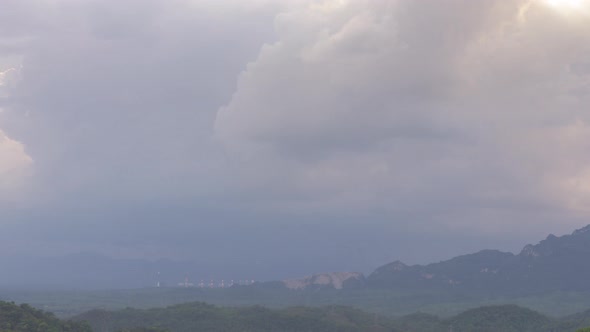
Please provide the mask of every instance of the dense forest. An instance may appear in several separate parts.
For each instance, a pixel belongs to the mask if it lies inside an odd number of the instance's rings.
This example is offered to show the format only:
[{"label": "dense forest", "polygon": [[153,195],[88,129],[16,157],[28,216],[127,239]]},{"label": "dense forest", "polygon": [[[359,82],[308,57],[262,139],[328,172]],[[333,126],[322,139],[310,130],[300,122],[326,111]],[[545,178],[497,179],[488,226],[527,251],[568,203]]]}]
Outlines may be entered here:
[{"label": "dense forest", "polygon": [[381,316],[344,306],[306,307],[294,307],[283,309],[270,309],[258,306],[240,307],[220,307],[199,302],[189,303],[162,308],[146,309],[137,309],[129,308],[117,311],[93,310],[77,316],[68,321],[58,319],[52,314],[34,308],[26,304],[19,305],[7,302],[0,302],[0,332],[149,332],[246,331],[254,332],[277,331],[351,331],[430,332],[448,331],[461,332],[473,331],[484,332],[590,332],[590,310],[558,319],[545,316],[535,311],[514,305],[488,306],[469,310],[452,317],[445,318],[423,313],[418,313],[396,318]]},{"label": "dense forest", "polygon": [[145,327],[156,328],[174,332],[191,331],[344,331],[391,331],[390,320],[381,321],[372,314],[348,307],[326,307],[322,308],[300,307],[295,307],[279,310],[274,310],[258,306],[235,308],[224,308],[202,303],[187,303],[166,308],[142,310],[128,308],[120,311],[111,312],[100,310],[94,310],[74,318],[88,321],[96,332],[114,331],[139,327]]},{"label": "dense forest", "polygon": [[496,332],[574,332],[590,325],[590,311],[557,319],[548,317],[532,310],[511,305],[479,307],[449,318],[440,318],[433,315],[418,313],[398,318],[391,318],[368,313],[348,307],[338,306],[328,306],[319,308],[297,307],[275,310],[257,306],[245,307],[224,308],[197,302],[155,309],[139,310],[130,308],[118,311],[92,310],[74,319],[89,322],[95,332],[126,331],[165,331],[176,332],[209,331],[364,331],[418,332],[461,331]]},{"label": "dense forest", "polygon": [[91,328],[84,322],[64,321],[57,318],[52,314],[34,308],[26,304],[17,305],[13,303],[5,302],[0,302],[0,332],[92,332]]}]

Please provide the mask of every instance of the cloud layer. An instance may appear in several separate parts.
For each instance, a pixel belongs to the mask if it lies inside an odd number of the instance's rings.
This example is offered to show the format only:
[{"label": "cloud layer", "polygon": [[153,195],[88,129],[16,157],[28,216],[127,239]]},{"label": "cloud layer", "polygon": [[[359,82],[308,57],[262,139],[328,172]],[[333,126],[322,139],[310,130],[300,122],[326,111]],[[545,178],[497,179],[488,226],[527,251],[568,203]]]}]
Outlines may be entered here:
[{"label": "cloud layer", "polygon": [[[15,198],[20,198],[27,181],[31,174],[32,160],[30,156],[26,153],[22,143],[8,137],[5,133],[0,130],[0,200],[5,201],[13,202]],[[18,71],[15,69],[8,69],[0,72],[0,117],[4,111],[3,101],[9,98],[11,89],[18,78]]]},{"label": "cloud layer", "polygon": [[[486,226],[482,215],[492,211],[512,215],[507,219],[494,216],[497,221],[528,223],[521,214],[536,206],[557,210],[586,210],[586,194],[588,114],[584,107],[588,102],[588,47],[590,23],[586,11],[565,12],[551,8],[541,1],[484,1],[446,1],[428,5],[405,1],[388,2],[336,1],[307,7],[279,15],[276,21],[278,41],[263,47],[258,58],[239,78],[238,89],[229,104],[218,112],[216,123],[217,134],[230,151],[247,155],[254,163],[264,159],[264,165],[250,167],[259,178],[266,179],[269,167],[281,173],[276,175],[292,191],[301,190],[309,205],[326,205],[335,210],[353,208],[435,211],[441,220],[450,213],[454,223]],[[477,214],[467,218],[458,215],[474,209]]]},{"label": "cloud layer", "polygon": [[[579,6],[560,5],[543,0],[437,1],[388,0],[260,1],[127,1],[6,0],[0,19],[0,199],[20,196],[27,207],[26,214],[1,206],[14,219],[11,249],[18,248],[18,238],[32,227],[40,227],[36,240],[60,251],[93,250],[134,254],[159,251],[164,256],[195,255],[225,236],[248,257],[263,257],[268,267],[283,259],[269,253],[269,247],[284,246],[284,254],[297,260],[317,252],[329,252],[324,261],[342,262],[347,267],[367,268],[367,256],[419,260],[442,258],[427,252],[456,253],[481,245],[472,239],[486,237],[506,249],[550,231],[564,232],[583,224],[590,211],[590,45],[590,3],[583,0]],[[438,244],[418,250],[402,238],[424,239],[439,233]],[[298,251],[303,236],[316,232],[306,250]],[[197,244],[185,234],[199,234]],[[349,244],[370,239],[371,245]],[[219,254],[221,259],[231,256],[230,250]],[[294,236],[280,227],[292,227]]]}]

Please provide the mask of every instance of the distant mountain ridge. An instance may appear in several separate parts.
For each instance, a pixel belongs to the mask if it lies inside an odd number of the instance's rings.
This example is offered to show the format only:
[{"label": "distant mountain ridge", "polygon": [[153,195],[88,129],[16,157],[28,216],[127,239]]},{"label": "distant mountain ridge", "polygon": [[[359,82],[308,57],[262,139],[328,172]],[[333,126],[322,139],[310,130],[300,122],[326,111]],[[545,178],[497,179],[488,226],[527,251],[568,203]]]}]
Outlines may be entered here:
[{"label": "distant mountain ridge", "polygon": [[[527,245],[517,254],[503,252],[495,250],[486,250],[427,265],[408,265],[398,261],[383,265],[367,276],[355,272],[324,273],[298,279],[248,284],[216,289],[194,287],[149,287],[131,290],[82,292],[77,291],[69,292],[36,294],[29,291],[3,292],[3,299],[19,302],[26,302],[38,307],[53,311],[64,318],[81,312],[80,306],[72,307],[70,302],[85,303],[84,309],[100,307],[119,309],[121,304],[145,308],[195,301],[201,301],[219,305],[263,305],[275,308],[283,308],[288,306],[349,305],[379,313],[404,315],[419,311],[447,316],[476,306],[514,303],[551,315],[567,315],[590,308],[590,225],[567,235],[559,237],[552,235],[534,245]],[[142,262],[120,261],[121,276],[145,275]],[[106,260],[104,266],[105,273],[96,275],[95,280],[89,280],[94,284],[108,277],[111,264]],[[91,274],[94,260],[82,259],[76,270],[86,268]],[[66,265],[43,266],[50,272]]]},{"label": "distant mountain ridge", "polygon": [[[324,273],[301,278],[291,278],[280,281],[257,283],[257,286],[280,288],[287,290],[326,289],[344,290],[351,289],[388,289],[449,291],[480,295],[495,294],[523,295],[554,291],[590,292],[590,225],[563,236],[550,235],[536,244],[528,244],[517,254],[491,250],[483,250],[479,252],[455,257],[445,261],[424,265],[409,265],[396,261],[381,266],[367,276],[357,272],[346,272]],[[198,285],[203,278],[205,283],[223,279],[231,284],[231,278],[237,283],[256,268],[249,267],[242,275],[220,275],[216,276],[205,272],[218,268],[201,262],[162,260],[152,261],[141,259],[116,259],[93,254],[80,254],[68,256],[49,258],[36,258],[5,256],[0,262],[3,269],[0,278],[0,289],[126,289],[146,287],[176,287],[188,278],[191,285]]]},{"label": "distant mountain ridge", "polygon": [[[570,234],[559,237],[551,234],[545,239],[534,245],[530,244],[526,245],[519,254],[515,254],[496,250],[483,250],[476,253],[459,256],[443,261],[426,265],[407,265],[397,261],[381,266],[365,278],[362,274],[353,274],[358,282],[351,285],[377,289],[384,288],[443,290],[463,291],[472,294],[527,294],[552,291],[590,291],[590,229],[589,225]],[[346,288],[347,284],[317,283],[313,282],[313,276],[298,282],[291,280],[282,281],[285,287],[292,289],[304,289],[310,287]]]},{"label": "distant mountain ridge", "polygon": [[477,253],[459,256],[442,262],[425,265],[407,266],[400,262],[394,262],[380,267],[367,277],[367,287],[435,288],[463,290],[471,292],[516,293],[530,293],[552,291],[590,291],[590,224],[569,234],[559,237],[551,234],[545,239],[534,245],[530,244],[525,246],[518,255],[494,250],[483,250]]}]

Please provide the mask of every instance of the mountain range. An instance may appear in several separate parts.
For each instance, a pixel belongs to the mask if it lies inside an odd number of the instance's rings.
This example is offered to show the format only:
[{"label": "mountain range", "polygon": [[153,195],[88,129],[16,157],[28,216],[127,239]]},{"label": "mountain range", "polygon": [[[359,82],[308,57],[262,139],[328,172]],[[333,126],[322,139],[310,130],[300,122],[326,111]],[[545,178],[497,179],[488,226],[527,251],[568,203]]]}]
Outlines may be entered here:
[{"label": "mountain range", "polygon": [[376,289],[392,289],[449,290],[474,294],[531,294],[540,292],[563,291],[584,292],[590,290],[590,225],[560,237],[552,235],[534,245],[530,244],[525,246],[520,253],[516,254],[494,250],[483,250],[476,253],[459,256],[451,259],[426,265],[407,265],[399,260],[379,267],[367,277],[360,273],[346,272],[321,274],[300,279],[283,280],[283,286],[290,289],[319,288],[329,287],[337,289],[362,287]]},{"label": "mountain range", "polygon": [[[191,271],[182,262],[164,261],[148,262],[141,260],[115,260],[98,256],[80,255],[72,259],[28,261],[31,272],[23,274],[5,265],[0,281],[5,281],[12,275],[24,285],[41,277],[56,284],[68,282],[69,290],[41,291],[29,287],[20,289],[3,289],[0,298],[11,301],[29,303],[36,307],[52,311],[62,317],[68,317],[93,308],[107,308],[116,309],[132,306],[138,308],[159,307],[187,302],[198,301],[225,306],[260,305],[271,307],[339,305],[353,306],[372,312],[403,315],[419,311],[449,316],[481,305],[516,304],[551,315],[566,315],[588,309],[590,302],[590,225],[567,235],[559,237],[552,235],[534,245],[527,245],[517,254],[491,250],[485,250],[426,265],[408,265],[398,261],[383,265],[367,275],[356,272],[339,272],[318,274],[302,278],[294,278],[278,281],[239,284],[239,280],[232,287],[218,288],[200,287],[196,281],[178,286],[183,280],[183,271]],[[161,287],[156,287],[156,271],[163,267],[167,274],[160,277]],[[190,268],[197,271],[199,266],[192,264]]]},{"label": "mountain range", "polygon": [[[504,295],[516,296],[552,292],[590,292],[590,225],[560,237],[552,235],[536,244],[528,244],[517,254],[492,250],[485,250],[426,265],[408,265],[398,261],[385,264],[366,276],[358,272],[340,272],[319,274],[301,278],[292,278],[280,281],[256,283],[254,288],[267,288],[295,291],[330,289],[342,291],[351,290],[382,290],[425,291],[462,293],[475,296]],[[90,254],[54,258],[15,259],[11,262],[1,262],[4,271],[0,279],[0,288],[41,289],[122,289],[155,287],[159,281],[160,286],[176,287],[185,281],[185,276],[196,276],[202,267],[195,263],[166,260],[152,261],[136,259],[116,259]],[[192,279],[189,284],[196,287],[201,281]],[[231,280],[226,280],[226,285],[230,284]],[[207,278],[205,285],[210,285]]]}]

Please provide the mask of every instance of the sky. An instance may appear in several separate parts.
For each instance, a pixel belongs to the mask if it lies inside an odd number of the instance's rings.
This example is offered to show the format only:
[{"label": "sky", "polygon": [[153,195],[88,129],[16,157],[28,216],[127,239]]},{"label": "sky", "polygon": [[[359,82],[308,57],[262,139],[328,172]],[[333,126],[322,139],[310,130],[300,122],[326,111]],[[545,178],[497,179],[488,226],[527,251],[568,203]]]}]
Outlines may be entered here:
[{"label": "sky", "polygon": [[248,266],[256,279],[283,278],[328,271],[369,271],[397,259],[411,264],[432,262],[487,248],[518,252],[525,244],[537,242],[550,233],[561,235],[590,223],[590,0],[287,0],[1,0],[0,21],[0,256],[55,256],[89,252],[116,258],[189,259],[209,269],[221,264],[233,272]]}]

